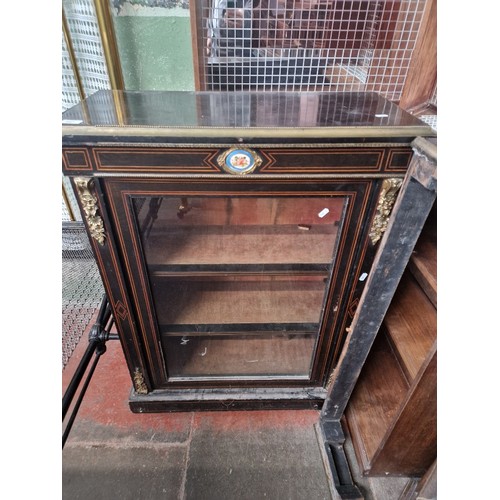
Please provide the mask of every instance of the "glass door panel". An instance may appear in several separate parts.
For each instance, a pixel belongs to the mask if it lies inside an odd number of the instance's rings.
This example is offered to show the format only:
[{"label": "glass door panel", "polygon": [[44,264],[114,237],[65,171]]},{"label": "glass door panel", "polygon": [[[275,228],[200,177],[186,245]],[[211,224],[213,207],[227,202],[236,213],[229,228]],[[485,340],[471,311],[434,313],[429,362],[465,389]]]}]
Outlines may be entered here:
[{"label": "glass door panel", "polygon": [[256,332],[255,335],[245,334],[198,336],[188,335],[163,337],[162,342],[165,352],[170,375],[177,378],[197,377],[201,376],[208,379],[216,379],[221,377],[264,378],[270,375],[288,377],[307,378],[309,370],[310,358],[314,348],[315,336],[309,333],[280,334],[278,333],[268,334]]},{"label": "glass door panel", "polygon": [[194,277],[152,278],[152,290],[157,304],[168,305],[156,309],[161,330],[165,329],[163,325],[243,324],[308,323],[316,324],[320,321],[323,298],[327,276],[309,276],[271,275],[264,273],[260,275],[241,275]]},{"label": "glass door panel", "polygon": [[204,379],[225,378],[298,377],[304,379],[308,377],[314,356],[327,292],[347,198],[342,196],[281,197],[251,196],[206,196],[184,197],[162,196],[158,197],[134,197],[132,204],[140,234],[169,379],[198,378]]},{"label": "glass door panel", "polygon": [[149,198],[138,214],[147,264],[161,266],[195,264],[242,264],[331,263],[337,232],[343,209],[344,200],[340,198],[238,198],[234,197],[214,198],[162,198]]}]

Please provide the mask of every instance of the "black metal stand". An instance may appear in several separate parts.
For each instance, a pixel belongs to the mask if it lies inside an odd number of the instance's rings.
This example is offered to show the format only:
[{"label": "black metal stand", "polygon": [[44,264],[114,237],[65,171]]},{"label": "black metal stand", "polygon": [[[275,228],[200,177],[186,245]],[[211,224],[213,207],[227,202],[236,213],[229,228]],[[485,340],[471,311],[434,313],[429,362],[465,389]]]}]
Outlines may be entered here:
[{"label": "black metal stand", "polygon": [[[117,335],[109,334],[114,322],[110,305],[106,296],[104,294],[100,307],[96,322],[91,329],[89,336],[89,343],[85,352],[64,394],[62,401],[62,420],[64,421],[79,387],[86,372],[87,375],[66,425],[62,439],[63,449],[83,399],[101,355],[106,352],[106,342],[109,340],[119,339]],[[94,360],[90,368],[87,372],[90,362],[95,354]]]}]

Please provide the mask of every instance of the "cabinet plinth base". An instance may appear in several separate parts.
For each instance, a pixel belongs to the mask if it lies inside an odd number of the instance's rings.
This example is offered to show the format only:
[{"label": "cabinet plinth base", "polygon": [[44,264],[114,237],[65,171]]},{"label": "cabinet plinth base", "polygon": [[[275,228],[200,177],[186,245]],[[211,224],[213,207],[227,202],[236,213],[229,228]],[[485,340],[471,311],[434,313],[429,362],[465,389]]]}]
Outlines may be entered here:
[{"label": "cabinet plinth base", "polygon": [[329,420],[323,419],[317,424],[316,429],[323,458],[326,472],[330,482],[330,488],[335,491],[342,500],[363,500],[364,498],[359,489],[353,480],[346,454],[344,449],[345,435],[340,420]]},{"label": "cabinet plinth base", "polygon": [[324,388],[316,388],[275,389],[256,389],[252,388],[246,389],[178,389],[154,391],[146,395],[141,395],[132,390],[130,395],[129,402],[130,409],[135,413],[149,413],[187,411],[202,411],[290,409],[321,409],[326,393]]}]

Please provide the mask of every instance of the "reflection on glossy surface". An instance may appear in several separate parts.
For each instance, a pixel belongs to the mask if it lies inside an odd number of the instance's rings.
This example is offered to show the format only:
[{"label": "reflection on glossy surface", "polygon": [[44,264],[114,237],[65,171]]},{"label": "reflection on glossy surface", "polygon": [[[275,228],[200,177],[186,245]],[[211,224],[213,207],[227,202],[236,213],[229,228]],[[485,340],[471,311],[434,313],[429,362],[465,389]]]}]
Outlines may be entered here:
[{"label": "reflection on glossy surface", "polygon": [[140,236],[160,335],[170,377],[308,377],[314,355],[324,308],[325,297],[334,261],[346,205],[346,196],[182,196],[132,197],[132,206]]},{"label": "reflection on glossy surface", "polygon": [[345,203],[345,197],[256,197],[167,197],[133,198],[139,227],[141,231],[143,249],[149,266],[155,266],[156,272],[163,266],[176,266],[199,264],[211,265],[288,264],[330,264]]},{"label": "reflection on glossy surface", "polygon": [[191,336],[187,335],[181,336],[163,337],[162,343],[166,353],[170,377],[195,377],[214,378],[232,376],[256,377],[275,376],[299,376],[306,378],[309,372],[310,357],[314,349],[315,339],[314,335],[300,334],[291,335],[283,334],[275,334],[270,336],[248,335],[216,336]]},{"label": "reflection on glossy surface", "polygon": [[[320,93],[270,92],[174,92],[151,91],[147,92],[115,91],[100,90],[83,102],[63,114],[63,124],[72,124],[102,126],[120,126],[115,103],[121,103],[125,126],[190,127],[253,127],[258,128],[279,127],[292,128],[337,127],[390,127],[419,126],[430,129],[427,125],[376,93],[354,92],[324,92]],[[84,109],[89,112],[86,116]]]}]

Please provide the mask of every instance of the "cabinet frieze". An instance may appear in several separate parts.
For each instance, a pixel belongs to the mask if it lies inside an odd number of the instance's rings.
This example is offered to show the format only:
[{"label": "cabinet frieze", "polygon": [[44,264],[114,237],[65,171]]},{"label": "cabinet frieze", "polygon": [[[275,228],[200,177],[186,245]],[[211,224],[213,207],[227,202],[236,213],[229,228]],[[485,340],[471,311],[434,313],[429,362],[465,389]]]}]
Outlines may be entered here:
[{"label": "cabinet frieze", "polygon": [[[411,147],[406,145],[396,145],[389,147],[383,144],[321,145],[308,144],[292,145],[249,145],[241,144],[240,149],[254,151],[261,160],[248,175],[298,174],[303,175],[326,174],[368,175],[384,173],[405,173],[412,155]],[[63,148],[63,171],[69,174],[88,173],[92,171],[98,174],[110,173],[127,174],[145,173],[150,174],[177,174],[181,175],[202,174],[227,175],[227,170],[220,165],[219,158],[235,147],[223,144],[201,147],[193,145],[178,147],[174,145],[169,147],[153,145],[116,145],[85,148]]]}]

